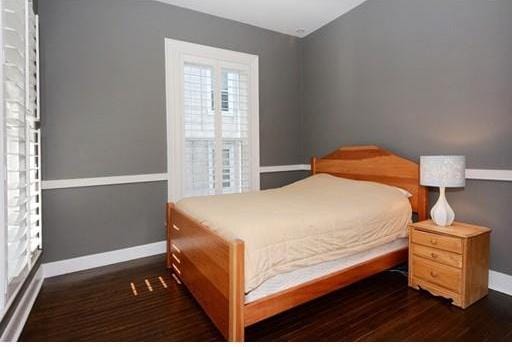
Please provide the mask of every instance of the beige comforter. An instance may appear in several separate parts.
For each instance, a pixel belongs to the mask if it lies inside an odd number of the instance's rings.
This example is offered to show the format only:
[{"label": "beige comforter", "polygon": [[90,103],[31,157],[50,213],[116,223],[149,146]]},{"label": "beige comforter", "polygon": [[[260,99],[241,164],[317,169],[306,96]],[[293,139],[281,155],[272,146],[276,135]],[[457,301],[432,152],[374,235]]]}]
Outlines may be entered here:
[{"label": "beige comforter", "polygon": [[407,235],[406,228],[411,218],[411,207],[407,198],[403,193],[393,187],[377,183],[344,179],[325,174],[319,174],[281,188],[247,193],[188,198],[178,201],[177,207],[228,240],[239,239],[245,241],[245,284],[246,292],[251,291],[267,279],[282,273],[364,251],[389,242]]}]

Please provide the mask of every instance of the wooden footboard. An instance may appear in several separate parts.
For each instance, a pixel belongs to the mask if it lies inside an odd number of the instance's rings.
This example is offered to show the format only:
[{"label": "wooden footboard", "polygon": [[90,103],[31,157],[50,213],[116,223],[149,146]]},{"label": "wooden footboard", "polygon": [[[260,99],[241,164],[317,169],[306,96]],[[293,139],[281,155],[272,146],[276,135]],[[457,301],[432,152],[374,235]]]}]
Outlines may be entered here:
[{"label": "wooden footboard", "polygon": [[243,341],[244,335],[243,307],[244,303],[244,242],[239,240],[228,242],[199,223],[192,218],[175,209],[174,204],[168,204],[167,212],[168,214],[167,265],[185,285],[226,339],[233,341]]},{"label": "wooden footboard", "polygon": [[245,305],[244,280],[244,243],[240,240],[229,242],[177,209],[172,204],[168,204],[168,242],[167,265],[185,285],[226,339],[230,341],[243,341],[245,328],[262,320],[375,274],[407,261],[407,248],[392,252],[343,270],[299,285],[250,303]]}]

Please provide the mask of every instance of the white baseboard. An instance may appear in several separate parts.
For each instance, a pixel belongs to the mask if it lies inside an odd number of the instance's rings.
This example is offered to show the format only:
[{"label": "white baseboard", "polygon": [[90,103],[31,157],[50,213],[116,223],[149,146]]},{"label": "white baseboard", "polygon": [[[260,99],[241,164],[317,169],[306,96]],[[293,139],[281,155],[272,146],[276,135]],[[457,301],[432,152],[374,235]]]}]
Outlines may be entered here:
[{"label": "white baseboard", "polygon": [[47,278],[75,272],[94,268],[113,264],[150,256],[165,253],[166,251],[166,240],[154,243],[106,252],[74,258],[43,264],[44,273],[44,277]]},{"label": "white baseboard", "polygon": [[512,296],[512,275],[510,275],[490,270],[489,273],[489,288],[503,293]]},{"label": "white baseboard", "polygon": [[14,314],[11,317],[0,339],[0,341],[10,341],[12,342],[17,341],[22,331],[27,320],[33,305],[38,295],[44,280],[44,273],[42,265],[36,272],[34,276],[25,291],[15,310]]}]

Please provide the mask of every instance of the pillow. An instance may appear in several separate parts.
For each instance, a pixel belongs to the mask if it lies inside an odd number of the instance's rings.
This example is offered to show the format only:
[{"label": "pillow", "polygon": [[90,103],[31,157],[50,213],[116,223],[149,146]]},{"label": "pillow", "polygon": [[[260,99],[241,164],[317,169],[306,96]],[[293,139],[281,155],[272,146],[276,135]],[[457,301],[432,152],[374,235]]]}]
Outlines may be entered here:
[{"label": "pillow", "polygon": [[404,189],[397,187],[393,187],[402,193],[405,197],[409,198],[413,196],[413,194],[412,194],[408,191]]}]

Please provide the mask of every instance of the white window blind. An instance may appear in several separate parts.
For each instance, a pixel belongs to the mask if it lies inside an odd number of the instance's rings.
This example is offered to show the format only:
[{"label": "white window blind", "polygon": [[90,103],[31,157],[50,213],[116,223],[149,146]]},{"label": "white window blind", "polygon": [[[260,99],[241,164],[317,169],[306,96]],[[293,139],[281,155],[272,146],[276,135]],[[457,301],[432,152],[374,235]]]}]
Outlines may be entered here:
[{"label": "white window blind", "polygon": [[9,301],[13,299],[39,255],[41,246],[41,191],[40,168],[40,131],[37,126],[39,121],[38,102],[38,30],[37,16],[34,15],[32,1],[20,0],[1,0],[1,25],[2,31],[0,37],[2,56],[2,63],[0,68],[1,86],[0,90],[2,130],[2,144],[1,148],[2,166],[5,175],[2,179],[2,228],[0,232],[0,244],[3,256],[0,256],[0,287],[2,291],[0,297],[0,314],[7,308]]},{"label": "white window blind", "polygon": [[168,142],[169,200],[174,201],[184,197],[244,192],[259,189],[258,76],[258,61],[256,56],[172,40],[166,40],[166,50],[168,126]]}]

